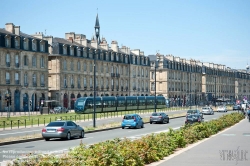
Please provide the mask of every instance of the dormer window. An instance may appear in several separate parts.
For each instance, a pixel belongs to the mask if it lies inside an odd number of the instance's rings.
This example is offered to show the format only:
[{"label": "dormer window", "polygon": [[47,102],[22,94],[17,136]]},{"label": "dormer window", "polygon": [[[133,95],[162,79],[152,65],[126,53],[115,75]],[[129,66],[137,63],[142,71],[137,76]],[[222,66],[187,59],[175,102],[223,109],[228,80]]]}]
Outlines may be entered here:
[{"label": "dormer window", "polygon": [[11,41],[10,43],[11,37],[8,35],[6,35],[5,38],[5,46],[7,47],[11,47]]},{"label": "dormer window", "polygon": [[24,38],[23,41],[23,49],[25,50],[29,49],[28,48],[27,42],[28,43],[26,38]]},{"label": "dormer window", "polygon": [[20,44],[20,38],[16,36],[15,39],[15,48],[18,49],[20,48],[19,42]]},{"label": "dormer window", "polygon": [[67,46],[65,45],[63,45],[63,54],[66,55],[67,55]]},{"label": "dormer window", "polygon": [[73,57],[74,53],[74,47],[72,46],[70,46],[70,55],[72,55]]},{"label": "dormer window", "polygon": [[36,51],[37,47],[36,46],[36,40],[33,39],[32,42],[32,50],[35,51]]},{"label": "dormer window", "polygon": [[117,54],[116,59],[116,61],[119,61],[119,54]]},{"label": "dormer window", "polygon": [[40,41],[40,51],[43,52],[45,51],[44,46],[45,48],[44,44],[45,45],[44,41]]}]

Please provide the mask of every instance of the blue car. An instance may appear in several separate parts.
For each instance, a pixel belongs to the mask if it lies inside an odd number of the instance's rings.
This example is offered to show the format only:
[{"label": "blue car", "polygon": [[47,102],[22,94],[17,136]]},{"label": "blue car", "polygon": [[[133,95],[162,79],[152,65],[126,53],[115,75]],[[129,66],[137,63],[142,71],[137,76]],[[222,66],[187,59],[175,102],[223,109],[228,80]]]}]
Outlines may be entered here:
[{"label": "blue car", "polygon": [[122,123],[121,124],[122,129],[126,128],[124,127],[133,128],[144,128],[144,123],[142,118],[137,114],[128,114],[124,116],[123,119]]}]

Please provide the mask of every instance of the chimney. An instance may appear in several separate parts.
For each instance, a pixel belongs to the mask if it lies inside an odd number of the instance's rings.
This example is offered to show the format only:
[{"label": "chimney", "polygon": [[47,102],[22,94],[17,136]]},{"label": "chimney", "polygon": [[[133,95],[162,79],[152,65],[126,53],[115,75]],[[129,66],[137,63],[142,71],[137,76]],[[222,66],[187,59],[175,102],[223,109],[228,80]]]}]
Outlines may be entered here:
[{"label": "chimney", "polygon": [[12,23],[6,23],[5,26],[5,30],[11,33],[14,33],[14,24]]},{"label": "chimney", "polygon": [[14,26],[14,28],[15,34],[19,36],[20,34],[20,26]]},{"label": "chimney", "polygon": [[69,41],[73,43],[73,38],[71,37],[69,37]]}]

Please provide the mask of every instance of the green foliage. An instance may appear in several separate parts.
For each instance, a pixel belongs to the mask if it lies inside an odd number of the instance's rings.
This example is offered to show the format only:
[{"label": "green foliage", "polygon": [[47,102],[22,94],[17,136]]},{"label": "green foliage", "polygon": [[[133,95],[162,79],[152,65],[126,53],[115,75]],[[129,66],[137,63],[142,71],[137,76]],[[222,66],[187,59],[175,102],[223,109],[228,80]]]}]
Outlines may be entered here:
[{"label": "green foliage", "polygon": [[52,155],[41,155],[33,157],[31,156],[26,160],[16,160],[13,165],[18,166],[23,166],[27,165],[32,166],[65,166],[69,165],[82,166],[142,166],[153,162],[158,161],[171,154],[174,153],[177,148],[182,148],[189,144],[190,144],[202,139],[207,138],[216,133],[238,122],[244,118],[243,114],[233,113],[221,117],[221,118],[207,122],[194,124],[195,125],[186,125],[179,130],[174,130],[170,128],[168,132],[161,133],[157,134],[152,134],[148,135],[136,140],[132,141],[126,138],[122,140],[118,138],[95,144],[88,147],[82,143],[77,147],[73,149],[67,154],[60,157],[56,157]]}]

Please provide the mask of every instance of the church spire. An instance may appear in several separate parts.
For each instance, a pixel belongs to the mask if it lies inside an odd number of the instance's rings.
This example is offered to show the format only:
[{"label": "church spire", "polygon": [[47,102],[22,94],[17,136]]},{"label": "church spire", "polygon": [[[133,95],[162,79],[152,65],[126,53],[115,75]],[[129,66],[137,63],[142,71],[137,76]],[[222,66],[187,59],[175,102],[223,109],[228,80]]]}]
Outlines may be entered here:
[{"label": "church spire", "polygon": [[95,28],[94,26],[95,30],[95,33],[96,39],[98,43],[99,46],[100,42],[100,26],[98,17],[98,13],[96,17]]}]

